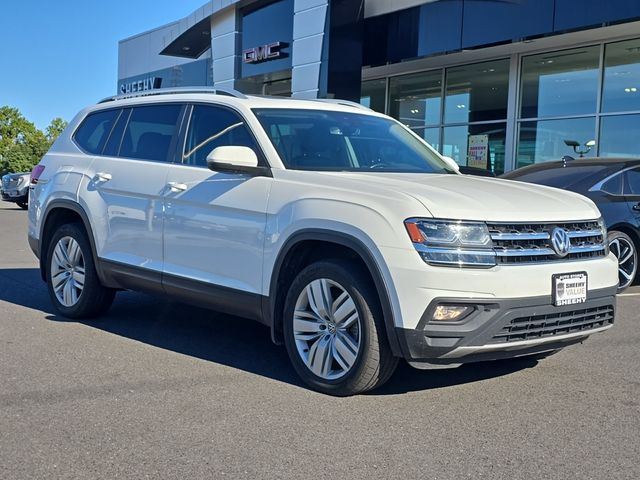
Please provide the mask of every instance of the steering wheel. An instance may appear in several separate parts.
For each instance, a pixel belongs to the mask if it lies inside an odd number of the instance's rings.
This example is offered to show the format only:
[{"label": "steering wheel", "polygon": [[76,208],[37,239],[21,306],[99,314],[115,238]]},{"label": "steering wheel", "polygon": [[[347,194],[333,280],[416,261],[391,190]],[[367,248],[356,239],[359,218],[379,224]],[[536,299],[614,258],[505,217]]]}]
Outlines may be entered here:
[{"label": "steering wheel", "polygon": [[380,162],[370,165],[369,169],[378,169],[388,167],[389,165],[385,162],[380,161]]}]

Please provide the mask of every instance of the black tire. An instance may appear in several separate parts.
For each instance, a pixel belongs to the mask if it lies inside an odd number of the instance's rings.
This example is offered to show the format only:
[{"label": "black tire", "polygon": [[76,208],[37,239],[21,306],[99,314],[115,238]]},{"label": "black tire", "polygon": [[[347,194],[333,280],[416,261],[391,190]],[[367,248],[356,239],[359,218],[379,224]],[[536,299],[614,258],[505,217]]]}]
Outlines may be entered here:
[{"label": "black tire", "polygon": [[[329,260],[312,264],[300,272],[289,287],[284,308],[284,338],[287,351],[294,368],[302,380],[311,388],[326,394],[338,396],[347,396],[362,393],[382,385],[391,377],[398,363],[398,358],[393,356],[388,341],[379,299],[371,280],[358,264],[335,260]],[[359,337],[360,341],[359,350],[351,367],[343,376],[337,379],[325,379],[313,373],[302,359],[297,347],[293,329],[294,311],[299,297],[308,284],[319,279],[328,279],[338,284],[350,295],[360,319]]]},{"label": "black tire", "polygon": [[[52,303],[58,312],[65,317],[75,319],[96,317],[104,313],[110,308],[115,296],[115,290],[103,287],[96,272],[91,246],[84,227],[76,222],[60,226],[53,235],[48,246],[45,263],[47,286]],[[84,268],[84,286],[74,306],[66,306],[59,301],[54,290],[52,276],[52,262],[55,248],[59,241],[66,237],[70,237],[77,242],[82,253]]]},{"label": "black tire", "polygon": [[[633,240],[625,233],[619,231],[611,230],[608,235],[609,248],[619,260],[619,285],[617,293],[621,293],[634,283],[637,271],[638,255],[636,246]],[[620,264],[620,255],[624,261]]]},{"label": "black tire", "polygon": [[17,202],[17,204],[21,209],[26,210],[28,209],[28,202]]}]

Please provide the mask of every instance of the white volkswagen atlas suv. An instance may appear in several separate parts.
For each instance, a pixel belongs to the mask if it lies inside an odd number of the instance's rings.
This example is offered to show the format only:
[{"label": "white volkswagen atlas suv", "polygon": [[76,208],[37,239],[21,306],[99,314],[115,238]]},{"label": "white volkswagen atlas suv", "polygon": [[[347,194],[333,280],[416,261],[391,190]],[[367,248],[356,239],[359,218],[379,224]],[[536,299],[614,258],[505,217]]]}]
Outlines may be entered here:
[{"label": "white volkswagen atlas suv", "polygon": [[231,92],[192,89],[164,91],[110,98],[80,112],[32,172],[29,211],[29,243],[40,260],[41,273],[57,312],[69,318],[93,317],[107,311],[119,289],[144,291],[259,321],[271,329],[273,341],[285,345],[295,371],[312,388],[334,395],[351,395],[378,387],[390,377],[400,357],[416,366],[449,365],[530,355],[545,356],[613,326],[618,275],[616,258],[607,250],[605,229],[595,204],[581,195],[537,185],[460,175],[454,161],[444,158],[417,135],[393,119],[350,102],[254,97]]}]

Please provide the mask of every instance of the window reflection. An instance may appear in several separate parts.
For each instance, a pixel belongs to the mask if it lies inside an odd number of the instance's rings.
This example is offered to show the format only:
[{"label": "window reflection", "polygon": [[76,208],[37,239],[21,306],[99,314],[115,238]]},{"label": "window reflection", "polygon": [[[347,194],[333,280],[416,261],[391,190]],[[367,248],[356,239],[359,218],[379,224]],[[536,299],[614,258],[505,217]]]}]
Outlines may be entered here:
[{"label": "window reflection", "polygon": [[421,128],[413,130],[419,135],[436,150],[440,151],[440,142],[439,140],[440,128],[437,127],[433,128]]},{"label": "window reflection", "polygon": [[[595,138],[595,118],[580,118],[578,119],[567,119],[527,122],[521,122],[520,127],[517,158],[517,168],[535,163],[559,160],[566,155],[578,158],[572,147],[565,145],[565,140],[574,140],[583,145],[587,142]],[[595,148],[584,156],[591,157],[595,156]]]},{"label": "window reflection", "polygon": [[497,174],[504,173],[506,123],[497,123],[493,124],[444,127],[442,154],[452,158],[460,165],[486,169]]},{"label": "window reflection", "polygon": [[509,59],[480,63],[446,69],[445,123],[462,123],[506,119],[507,114]]},{"label": "window reflection", "polygon": [[386,83],[386,79],[378,79],[376,80],[366,81],[361,84],[361,98],[360,103],[365,106],[381,113],[385,113]]},{"label": "window reflection", "polygon": [[439,125],[440,117],[442,90],[442,70],[391,78],[390,83],[390,115],[409,127],[421,127],[427,125]]},{"label": "window reflection", "polygon": [[602,112],[618,112],[634,110],[640,110],[640,39],[615,43],[607,45],[605,51],[605,61],[604,84],[602,107]]},{"label": "window reflection", "polygon": [[586,114],[596,113],[599,63],[599,46],[593,46],[576,49],[560,51],[525,57],[522,63],[522,77],[521,118],[532,118]]},{"label": "window reflection", "polygon": [[630,132],[640,132],[640,115],[621,115],[623,116],[602,117],[601,122],[600,145],[600,156],[607,157],[636,157],[640,156],[640,143],[635,135]]}]

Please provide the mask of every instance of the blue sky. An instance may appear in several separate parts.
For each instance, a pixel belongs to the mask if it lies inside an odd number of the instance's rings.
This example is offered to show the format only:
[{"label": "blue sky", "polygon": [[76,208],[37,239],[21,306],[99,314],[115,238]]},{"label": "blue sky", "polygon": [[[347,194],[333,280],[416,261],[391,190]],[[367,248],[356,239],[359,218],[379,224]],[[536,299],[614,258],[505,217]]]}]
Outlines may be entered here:
[{"label": "blue sky", "polygon": [[48,1],[42,0],[3,0],[0,17],[0,106],[7,105],[18,107],[25,116],[41,128],[45,128],[52,118],[59,116],[68,121],[82,108],[116,92],[118,41],[122,39],[186,16],[205,3],[207,0],[111,0],[107,1],[83,0]]}]

